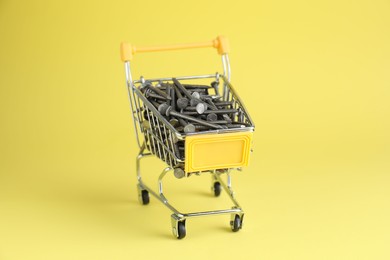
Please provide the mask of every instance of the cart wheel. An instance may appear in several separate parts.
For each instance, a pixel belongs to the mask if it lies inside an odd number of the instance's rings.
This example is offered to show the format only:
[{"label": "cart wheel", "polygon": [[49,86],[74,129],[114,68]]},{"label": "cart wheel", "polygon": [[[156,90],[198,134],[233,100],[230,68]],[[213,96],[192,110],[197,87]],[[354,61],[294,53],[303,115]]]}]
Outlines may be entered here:
[{"label": "cart wheel", "polygon": [[146,190],[142,190],[141,192],[142,200],[142,204],[145,205],[149,204],[150,200],[149,196],[149,192]]},{"label": "cart wheel", "polygon": [[239,215],[235,215],[234,220],[230,222],[231,228],[233,232],[235,232],[239,231],[242,227],[242,221]]},{"label": "cart wheel", "polygon": [[215,198],[216,197],[220,196],[221,192],[221,184],[218,182],[214,182],[213,188],[214,194]]},{"label": "cart wheel", "polygon": [[178,231],[177,235],[177,239],[183,239],[186,235],[185,221],[179,221],[177,227],[178,228],[177,233]]}]

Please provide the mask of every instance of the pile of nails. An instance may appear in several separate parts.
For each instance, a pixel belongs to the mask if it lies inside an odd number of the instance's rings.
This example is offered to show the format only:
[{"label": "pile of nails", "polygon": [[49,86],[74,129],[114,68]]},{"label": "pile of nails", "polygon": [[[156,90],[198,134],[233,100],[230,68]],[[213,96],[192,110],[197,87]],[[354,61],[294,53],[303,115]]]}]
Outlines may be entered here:
[{"label": "pile of nails", "polygon": [[[165,117],[176,130],[182,133],[189,133],[221,129],[238,128],[243,128],[248,126],[244,121],[244,115],[241,108],[235,108],[233,101],[223,101],[219,91],[219,81],[215,81],[208,85],[183,84],[173,77],[171,82],[159,82],[154,85],[150,82],[146,81],[139,87],[141,91],[154,107],[158,110],[161,115]],[[147,114],[143,116],[147,120]]]}]

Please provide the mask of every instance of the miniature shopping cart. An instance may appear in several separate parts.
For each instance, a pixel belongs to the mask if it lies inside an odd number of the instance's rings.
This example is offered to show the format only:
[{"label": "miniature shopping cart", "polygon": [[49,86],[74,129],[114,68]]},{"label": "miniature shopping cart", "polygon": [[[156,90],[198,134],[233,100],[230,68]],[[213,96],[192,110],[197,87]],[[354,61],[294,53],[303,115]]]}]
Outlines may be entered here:
[{"label": "miniature shopping cart", "polygon": [[[230,83],[230,68],[228,56],[229,46],[226,38],[219,36],[214,40],[207,42],[166,46],[140,47],[125,43],[121,43],[121,58],[125,64],[126,80],[137,141],[140,148],[136,161],[136,168],[138,183],[137,187],[140,203],[144,205],[149,204],[149,193],[160,201],[172,211],[171,220],[173,235],[180,240],[186,236],[186,219],[202,216],[225,214],[231,215],[230,228],[235,232],[242,228],[244,213],[234,196],[231,184],[231,171],[248,165],[249,156],[251,151],[252,137],[254,129],[254,124],[240,99]],[[219,83],[221,101],[230,102],[231,106],[239,112],[234,115],[235,119],[244,125],[239,128],[215,129],[190,133],[179,132],[168,120],[166,116],[161,114],[147,98],[141,90],[144,83],[163,82],[172,82],[172,78],[164,78],[146,79],[142,77],[138,80],[133,80],[130,67],[130,62],[136,53],[196,48],[211,47],[216,48],[222,58],[223,74],[218,73],[205,75],[176,77],[179,81],[192,83],[212,79]],[[172,171],[177,178],[195,174],[212,173],[212,190],[215,196],[219,196],[222,189],[227,193],[234,205],[232,208],[219,210],[185,213],[181,212],[169,203],[163,192],[163,179],[166,174]],[[168,165],[162,172],[158,179],[158,191],[156,192],[144,183],[141,175],[140,164],[141,159],[154,154]],[[184,158],[177,155],[177,142],[184,142]],[[226,182],[221,179],[222,174],[227,176]]]}]

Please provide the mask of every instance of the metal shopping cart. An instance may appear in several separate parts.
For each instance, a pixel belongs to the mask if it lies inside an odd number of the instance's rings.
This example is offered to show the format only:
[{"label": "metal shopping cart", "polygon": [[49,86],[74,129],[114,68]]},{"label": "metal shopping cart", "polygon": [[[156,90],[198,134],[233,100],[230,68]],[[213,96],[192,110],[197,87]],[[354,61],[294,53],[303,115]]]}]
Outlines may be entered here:
[{"label": "metal shopping cart", "polygon": [[[126,80],[137,142],[140,148],[136,161],[137,185],[139,200],[141,204],[145,205],[149,203],[149,194],[151,194],[172,211],[171,220],[173,235],[180,240],[186,236],[186,220],[189,218],[212,215],[225,214],[231,215],[230,224],[232,231],[236,232],[242,228],[244,212],[235,198],[231,183],[231,171],[248,165],[254,128],[254,124],[242,102],[230,83],[229,46],[226,38],[220,36],[212,41],[188,44],[182,44],[166,46],[140,47],[125,43],[121,43],[121,58],[125,65]],[[230,115],[231,120],[241,123],[240,127],[209,129],[203,131],[189,132],[184,133],[178,130],[172,123],[169,113],[166,108],[163,112],[152,103],[143,89],[145,85],[153,83],[160,84],[173,84],[175,79],[184,82],[190,82],[195,86],[201,86],[198,82],[207,79],[219,83],[215,86],[215,95],[220,94],[220,105],[224,102],[236,112]],[[133,80],[130,67],[130,63],[135,53],[197,48],[210,47],[216,48],[222,58],[223,74],[218,73],[205,75],[178,77],[174,79],[170,78],[164,78],[146,79],[142,77],[138,80]],[[163,192],[163,179],[171,170],[177,178],[187,177],[193,174],[212,173],[212,189],[215,196],[219,196],[223,189],[234,204],[233,208],[218,210],[186,213],[182,213],[169,203]],[[140,167],[141,159],[154,154],[168,165],[159,176],[157,193],[143,182]],[[181,154],[178,148],[178,143],[184,144]],[[222,180],[221,175],[227,175],[227,182]]]}]

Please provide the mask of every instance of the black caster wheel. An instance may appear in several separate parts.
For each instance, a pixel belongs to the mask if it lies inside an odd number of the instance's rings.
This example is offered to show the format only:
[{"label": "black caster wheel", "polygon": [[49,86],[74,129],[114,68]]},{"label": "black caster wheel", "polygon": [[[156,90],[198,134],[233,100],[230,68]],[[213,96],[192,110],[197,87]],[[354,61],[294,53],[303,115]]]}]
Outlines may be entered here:
[{"label": "black caster wheel", "polygon": [[150,200],[149,196],[149,192],[140,185],[142,184],[138,184],[137,186],[138,194],[138,199],[140,203],[140,204],[145,205],[149,204]]},{"label": "black caster wheel", "polygon": [[179,221],[177,227],[178,228],[177,231],[177,239],[183,239],[186,235],[186,231],[185,222],[183,221]]},{"label": "black caster wheel", "polygon": [[186,235],[186,219],[184,219],[177,215],[173,214],[171,216],[172,233],[175,238],[179,239],[183,239]]},{"label": "black caster wheel", "polygon": [[149,192],[146,190],[142,190],[141,193],[142,204],[145,205],[149,204],[150,200],[149,196]]},{"label": "black caster wheel", "polygon": [[235,232],[239,231],[242,227],[242,219],[239,215],[235,215],[233,220],[230,223],[232,231]]},{"label": "black caster wheel", "polygon": [[214,194],[215,198],[216,197],[220,196],[221,192],[221,184],[218,182],[214,182],[213,188]]}]

